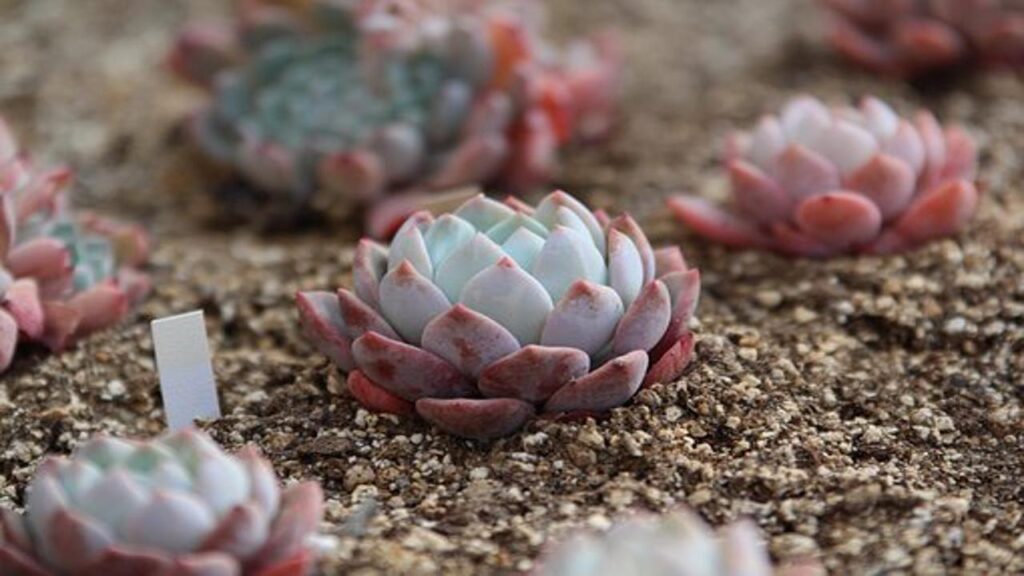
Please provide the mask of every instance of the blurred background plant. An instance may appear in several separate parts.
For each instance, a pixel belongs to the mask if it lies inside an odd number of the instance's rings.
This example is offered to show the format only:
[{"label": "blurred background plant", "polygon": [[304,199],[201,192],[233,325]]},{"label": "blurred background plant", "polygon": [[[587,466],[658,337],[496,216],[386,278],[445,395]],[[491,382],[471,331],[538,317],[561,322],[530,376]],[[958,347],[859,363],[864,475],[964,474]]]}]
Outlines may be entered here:
[{"label": "blurred background plant", "polygon": [[987,66],[1018,68],[1024,66],[1024,3],[1020,0],[820,0],[834,15],[831,35],[832,43],[843,56],[870,70],[901,77],[915,77],[972,63]]},{"label": "blurred background plant", "polygon": [[619,521],[606,533],[581,533],[556,546],[543,558],[533,576],[816,576],[824,574],[824,569],[816,562],[809,560],[773,568],[762,536],[756,525],[746,519],[722,528],[717,534],[692,510],[683,509],[663,516],[639,515]]},{"label": "blurred background plant", "polygon": [[[550,179],[555,171],[560,147],[604,136],[612,125],[617,94],[620,53],[615,34],[604,33],[557,48],[544,38],[544,3],[531,0],[311,0],[307,1],[241,0],[233,23],[201,23],[184,28],[170,56],[171,67],[182,77],[210,91],[212,101],[188,122],[193,139],[208,158],[237,170],[250,185],[231,189],[235,206],[276,222],[289,222],[312,208],[343,216],[360,206],[379,204],[388,192],[399,192],[409,208],[397,210],[407,216],[423,198],[413,193],[445,190],[473,183],[494,184],[509,192],[525,191]],[[373,232],[384,235],[402,221],[393,218]]]},{"label": "blurred background plant", "polygon": [[753,131],[734,134],[727,144],[725,162],[732,185],[733,210],[726,210],[696,196],[680,196],[670,199],[669,207],[688,228],[707,238],[733,247],[769,249],[792,255],[820,258],[852,253],[890,253],[908,250],[942,237],[954,235],[965,228],[977,209],[979,194],[976,186],[978,151],[974,139],[960,126],[942,126],[930,111],[921,111],[911,120],[904,119],[878,98],[866,97],[858,107],[842,106],[830,108],[816,98],[805,96],[792,99],[778,115],[765,116]]},{"label": "blurred background plant", "polygon": [[39,170],[18,147],[16,139],[0,117],[0,372],[8,368],[20,342],[40,342],[54,351],[62,350],[77,339],[120,322],[127,314],[131,305],[142,299],[149,290],[149,279],[137,269],[148,260],[149,240],[141,228],[120,223],[92,213],[77,213],[72,210],[68,197],[73,181],[73,173],[65,168]]}]

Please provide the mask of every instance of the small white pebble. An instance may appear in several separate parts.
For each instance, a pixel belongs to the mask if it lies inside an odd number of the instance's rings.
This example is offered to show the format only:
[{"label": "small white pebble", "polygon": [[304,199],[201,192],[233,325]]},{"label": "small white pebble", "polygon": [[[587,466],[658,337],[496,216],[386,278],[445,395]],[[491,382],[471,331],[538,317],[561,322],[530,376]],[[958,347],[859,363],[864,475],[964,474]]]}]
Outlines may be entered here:
[{"label": "small white pebble", "polygon": [[954,317],[947,321],[944,326],[944,331],[948,334],[961,334],[967,329],[967,321],[961,317]]}]

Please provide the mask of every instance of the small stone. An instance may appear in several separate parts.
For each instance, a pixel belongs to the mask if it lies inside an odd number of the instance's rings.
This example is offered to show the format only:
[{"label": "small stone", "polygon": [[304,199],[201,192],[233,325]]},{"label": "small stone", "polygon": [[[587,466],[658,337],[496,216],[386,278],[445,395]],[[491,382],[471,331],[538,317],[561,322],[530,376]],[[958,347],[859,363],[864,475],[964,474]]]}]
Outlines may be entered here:
[{"label": "small stone", "polygon": [[952,335],[960,334],[964,333],[967,327],[967,321],[961,317],[954,317],[946,322],[943,329],[945,333]]},{"label": "small stone", "polygon": [[607,530],[612,526],[612,522],[609,517],[602,514],[593,514],[587,518],[587,524],[590,528],[601,531]]},{"label": "small stone", "polygon": [[371,483],[375,480],[376,476],[372,469],[363,465],[358,464],[351,467],[346,471],[345,476],[344,484],[346,488],[351,491],[358,486]]},{"label": "small stone", "polygon": [[583,444],[592,448],[599,449],[603,449],[605,446],[605,441],[603,436],[594,428],[586,428],[579,433],[577,440]]},{"label": "small stone", "polygon": [[758,350],[754,348],[743,347],[738,349],[738,355],[743,359],[749,362],[753,362],[757,360],[759,355]]},{"label": "small stone", "polygon": [[801,324],[807,324],[817,319],[818,315],[814,312],[801,305],[794,310],[794,319]]},{"label": "small stone", "polygon": [[569,444],[568,451],[570,460],[579,468],[588,468],[597,463],[597,455],[594,450],[585,447],[577,443]]},{"label": "small stone", "polygon": [[125,394],[126,390],[125,384],[121,379],[116,379],[109,382],[106,387],[106,391],[110,398],[116,398],[121,396]]},{"label": "small stone", "polygon": [[782,294],[774,290],[765,290],[755,293],[755,299],[762,307],[772,309],[777,307],[782,303],[783,299]]},{"label": "small stone", "polygon": [[548,439],[548,435],[542,432],[526,435],[523,439],[523,444],[525,448],[537,448],[544,445]]},{"label": "small stone", "polygon": [[664,414],[666,420],[672,423],[677,422],[681,418],[683,414],[682,409],[675,405],[667,407]]},{"label": "small stone", "polygon": [[331,394],[338,395],[344,394],[347,389],[345,377],[338,370],[332,369],[329,372],[327,382],[327,389]]},{"label": "small stone", "polygon": [[702,506],[708,503],[712,500],[713,496],[711,491],[703,488],[695,491],[687,498],[688,502],[693,506],[698,507]]}]

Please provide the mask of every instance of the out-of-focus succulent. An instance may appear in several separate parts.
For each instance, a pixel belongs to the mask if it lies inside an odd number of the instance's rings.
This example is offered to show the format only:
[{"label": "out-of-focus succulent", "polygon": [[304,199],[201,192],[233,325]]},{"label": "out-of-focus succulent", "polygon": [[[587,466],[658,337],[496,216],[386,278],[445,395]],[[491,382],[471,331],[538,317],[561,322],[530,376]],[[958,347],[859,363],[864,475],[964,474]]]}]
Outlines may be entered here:
[{"label": "out-of-focus succulent", "polygon": [[314,0],[306,2],[242,0],[236,26],[203,24],[185,29],[171,55],[171,65],[181,76],[213,91],[212,103],[193,117],[190,129],[200,147],[209,157],[235,168],[265,193],[265,213],[293,214],[311,205],[343,213],[356,204],[376,201],[385,191],[442,190],[466,184],[499,181],[513,191],[536,185],[551,176],[559,146],[577,139],[591,139],[606,133],[612,120],[619,61],[617,42],[609,34],[574,43],[566,50],[555,49],[542,38],[543,5],[533,0]]},{"label": "out-of-focus succulent", "polygon": [[824,570],[816,563],[810,561],[791,564],[778,569],[773,568],[758,528],[750,521],[741,521],[726,527],[716,534],[694,512],[683,510],[660,517],[641,515],[618,522],[605,534],[581,534],[551,550],[534,572],[535,576],[770,576],[814,576],[824,574]]},{"label": "out-of-focus succulent", "polygon": [[840,53],[853,61],[874,71],[904,77],[911,77],[972,62],[993,66],[1018,68],[1024,65],[1024,3],[1020,0],[819,0],[835,14],[831,40]]},{"label": "out-of-focus succulent", "polygon": [[301,319],[311,341],[347,373],[349,391],[368,408],[399,414],[416,413],[449,433],[482,440],[514,432],[539,410],[550,414],[603,412],[627,402],[644,383],[670,381],[680,374],[692,355],[694,340],[686,325],[696,306],[700,285],[699,271],[688,268],[678,247],[654,251],[637,223],[626,214],[610,221],[603,213],[595,214],[563,191],[548,195],[535,209],[513,199],[503,204],[480,195],[438,219],[421,212],[405,222],[389,248],[364,239],[356,249],[353,291],[299,293],[297,299]]},{"label": "out-of-focus succulent", "polygon": [[126,315],[130,304],[142,298],[148,290],[148,279],[135,268],[148,258],[148,239],[140,228],[121,224],[94,214],[75,214],[68,205],[67,192],[72,180],[72,173],[64,168],[42,171],[36,170],[26,156],[19,155],[17,145],[6,124],[0,118],[0,373],[10,365],[20,340],[41,342],[53,350],[60,350],[78,338],[117,323]]},{"label": "out-of-focus succulent", "polygon": [[979,194],[972,182],[976,172],[977,152],[975,143],[965,131],[957,127],[942,128],[930,112],[920,112],[912,122],[899,117],[888,105],[874,98],[866,98],[859,107],[828,108],[817,99],[802,96],[791,101],[778,116],[766,116],[752,133],[733,136],[727,147],[726,159],[732,183],[734,211],[726,211],[700,198],[679,196],[670,200],[670,208],[692,231],[730,246],[772,249],[795,255],[825,257],[843,253],[887,253],[909,249],[939,237],[955,234],[964,227],[975,212]]},{"label": "out-of-focus succulent", "polygon": [[145,443],[102,437],[88,441],[69,458],[49,457],[40,465],[28,489],[25,515],[3,510],[0,538],[0,574],[7,576],[87,576],[111,574],[166,576],[300,576],[308,573],[312,560],[306,541],[315,534],[322,515],[322,494],[319,485],[309,481],[282,490],[270,464],[253,447],[244,448],[236,457],[224,453],[211,439],[193,429]]}]

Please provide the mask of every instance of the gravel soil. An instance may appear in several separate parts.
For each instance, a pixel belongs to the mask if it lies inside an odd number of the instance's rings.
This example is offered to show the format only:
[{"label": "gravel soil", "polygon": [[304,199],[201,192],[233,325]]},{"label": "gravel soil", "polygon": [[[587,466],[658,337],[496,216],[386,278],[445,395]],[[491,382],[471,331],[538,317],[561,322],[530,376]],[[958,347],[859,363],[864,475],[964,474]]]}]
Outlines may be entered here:
[{"label": "gravel soil", "polygon": [[[229,447],[258,442],[285,478],[320,478],[329,497],[325,531],[339,538],[322,565],[324,574],[492,574],[528,570],[549,541],[578,526],[605,527],[616,515],[632,509],[666,510],[686,503],[715,523],[749,515],[767,532],[776,559],[815,555],[835,574],[1024,574],[1024,179],[1024,76],[963,75],[912,86],[869,77],[836,61],[819,40],[820,23],[808,0],[553,0],[552,27],[562,35],[611,24],[622,28],[630,56],[624,122],[605,146],[568,153],[560,186],[614,211],[630,209],[660,242],[678,242],[705,277],[696,360],[679,382],[650,389],[603,421],[575,423],[535,422],[513,437],[487,445],[455,440],[418,423],[367,413],[344,393],[342,377],[302,341],[292,303],[294,291],[346,285],[358,230],[352,224],[314,225],[300,233],[264,236],[219,217],[207,191],[219,181],[184,145],[176,124],[199,98],[158,67],[174,30],[185,20],[222,11],[226,2],[214,0],[0,0],[0,109],[40,160],[68,162],[81,174],[77,201],[147,223],[158,243],[152,267],[156,291],[130,322],[56,358],[37,351],[22,356],[0,382],[0,504],[19,506],[36,463],[46,452],[67,452],[94,432],[151,436],[164,427],[147,325],[152,318],[199,308],[206,310],[225,418],[205,426]],[[720,197],[727,189],[715,156],[730,127],[747,125],[802,90],[837,102],[874,92],[906,112],[928,105],[947,121],[964,122],[983,144],[985,199],[969,232],[903,256],[810,262],[708,247],[665,219],[662,199],[679,189]]]}]

